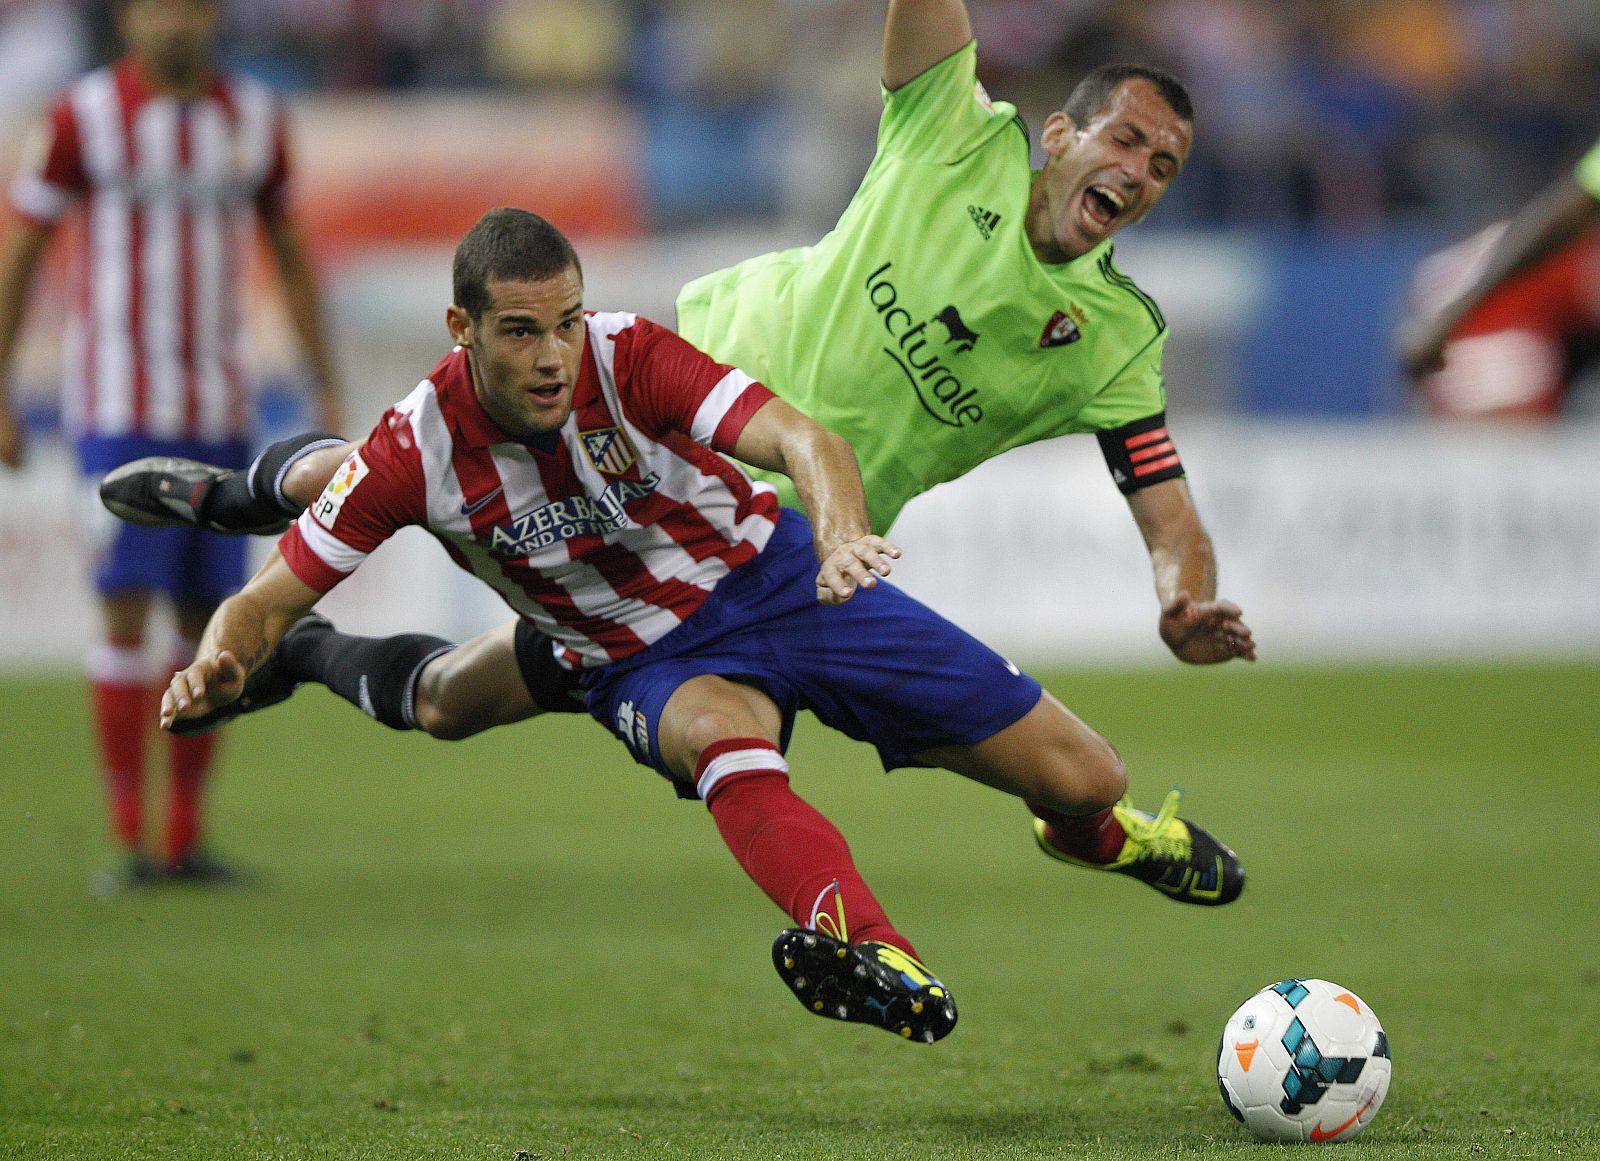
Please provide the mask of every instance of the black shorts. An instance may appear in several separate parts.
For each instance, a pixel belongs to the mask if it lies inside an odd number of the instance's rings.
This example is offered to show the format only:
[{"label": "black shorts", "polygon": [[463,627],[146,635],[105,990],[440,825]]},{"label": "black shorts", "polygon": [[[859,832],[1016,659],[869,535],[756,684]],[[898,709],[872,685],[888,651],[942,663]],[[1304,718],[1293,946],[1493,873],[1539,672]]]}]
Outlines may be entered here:
[{"label": "black shorts", "polygon": [[559,713],[587,713],[578,673],[563,668],[556,660],[552,639],[539,632],[530,621],[519,619],[514,636],[514,652],[522,677],[533,700],[541,711]]}]

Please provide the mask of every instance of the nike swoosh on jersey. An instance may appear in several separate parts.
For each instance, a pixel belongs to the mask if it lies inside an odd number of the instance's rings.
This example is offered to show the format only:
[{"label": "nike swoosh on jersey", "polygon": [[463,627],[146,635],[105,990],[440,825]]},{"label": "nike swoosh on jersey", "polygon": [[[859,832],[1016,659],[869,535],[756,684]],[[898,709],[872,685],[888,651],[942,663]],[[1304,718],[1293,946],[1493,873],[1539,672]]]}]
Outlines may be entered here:
[{"label": "nike swoosh on jersey", "polygon": [[479,510],[503,490],[503,484],[474,502],[468,503],[463,503],[460,510],[461,514],[469,517]]}]

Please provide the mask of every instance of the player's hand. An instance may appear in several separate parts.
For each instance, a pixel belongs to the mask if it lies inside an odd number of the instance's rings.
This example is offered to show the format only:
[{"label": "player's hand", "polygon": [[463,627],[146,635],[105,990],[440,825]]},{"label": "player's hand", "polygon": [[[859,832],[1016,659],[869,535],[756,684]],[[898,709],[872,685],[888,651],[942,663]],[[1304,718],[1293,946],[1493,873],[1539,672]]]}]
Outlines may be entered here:
[{"label": "player's hand", "polygon": [[9,407],[0,406],[0,464],[12,469],[18,469],[22,467],[25,457],[26,443],[24,427],[15,412]]},{"label": "player's hand", "polygon": [[886,577],[892,569],[892,560],[902,555],[899,547],[874,534],[869,534],[836,546],[823,560],[816,581],[818,602],[827,605],[838,605],[849,599],[858,588],[873,588],[880,577]]},{"label": "player's hand", "polygon": [[1256,649],[1251,630],[1242,620],[1242,610],[1229,601],[1194,601],[1187,592],[1180,592],[1162,609],[1159,628],[1162,639],[1179,659],[1192,664],[1213,664],[1237,658],[1249,661],[1256,660]]},{"label": "player's hand", "polygon": [[175,673],[162,697],[159,725],[168,730],[177,719],[197,717],[237,700],[242,692],[248,675],[243,665],[231,651],[225,650],[196,659],[189,667]]}]

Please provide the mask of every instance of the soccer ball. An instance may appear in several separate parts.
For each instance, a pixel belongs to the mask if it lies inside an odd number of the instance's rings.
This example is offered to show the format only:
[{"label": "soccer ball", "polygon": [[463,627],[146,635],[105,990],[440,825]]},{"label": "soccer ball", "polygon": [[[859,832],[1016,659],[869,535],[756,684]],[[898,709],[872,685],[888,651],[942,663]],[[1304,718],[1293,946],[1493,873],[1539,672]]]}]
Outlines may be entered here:
[{"label": "soccer ball", "polygon": [[1351,991],[1321,979],[1288,979],[1259,991],[1238,1008],[1225,1025],[1219,1047],[1217,1069],[1222,1098],[1229,1111],[1258,1138],[1267,1141],[1343,1142],[1358,1136],[1375,1117],[1386,1096],[1392,1071],[1388,1040],[1374,1012]]}]

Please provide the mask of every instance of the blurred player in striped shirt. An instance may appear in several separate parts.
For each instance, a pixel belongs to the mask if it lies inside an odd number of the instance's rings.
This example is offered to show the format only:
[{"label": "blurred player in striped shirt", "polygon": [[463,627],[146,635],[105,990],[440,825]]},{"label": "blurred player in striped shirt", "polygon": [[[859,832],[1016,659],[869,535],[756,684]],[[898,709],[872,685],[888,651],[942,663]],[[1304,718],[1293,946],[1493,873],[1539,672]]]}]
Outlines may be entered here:
[{"label": "blurred player in striped shirt", "polygon": [[[83,242],[74,260],[75,300],[65,331],[64,431],[75,441],[84,476],[96,479],[121,463],[151,455],[193,456],[243,468],[253,431],[254,397],[245,375],[241,307],[258,223],[266,235],[318,393],[319,423],[337,426],[334,379],[314,278],[287,204],[290,154],[283,104],[260,83],[218,72],[213,52],[220,0],[121,0],[115,12],[127,55],[79,80],[56,101],[38,129],[10,192],[14,219],[0,267],[0,462],[17,469],[25,458],[24,430],[4,389],[34,274],[56,229],[76,208],[82,210]],[[202,793],[216,744],[208,738],[171,738],[171,797],[164,843],[147,853],[143,815],[145,751],[153,696],[144,645],[152,602],[163,593],[173,603],[179,636],[177,666],[185,664],[212,610],[244,577],[242,545],[209,532],[98,522],[89,529],[103,618],[101,638],[87,658],[95,721],[114,829],[128,856],[106,887],[154,882],[167,877],[219,882],[233,874],[200,845]]]},{"label": "blurred player in striped shirt", "polygon": [[1511,219],[1425,261],[1415,274],[1411,310],[1400,327],[1398,356],[1404,370],[1424,388],[1435,411],[1451,416],[1544,419],[1560,415],[1567,404],[1575,354],[1591,359],[1600,335],[1600,145],[1598,141],[1569,172],[1564,173]]}]

